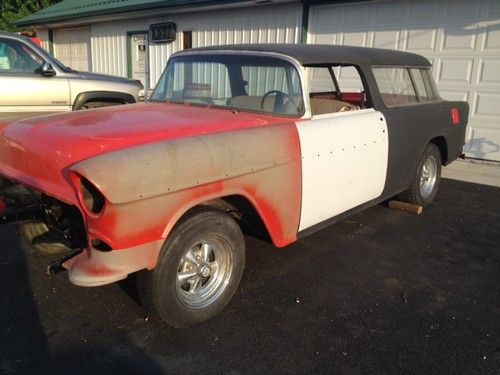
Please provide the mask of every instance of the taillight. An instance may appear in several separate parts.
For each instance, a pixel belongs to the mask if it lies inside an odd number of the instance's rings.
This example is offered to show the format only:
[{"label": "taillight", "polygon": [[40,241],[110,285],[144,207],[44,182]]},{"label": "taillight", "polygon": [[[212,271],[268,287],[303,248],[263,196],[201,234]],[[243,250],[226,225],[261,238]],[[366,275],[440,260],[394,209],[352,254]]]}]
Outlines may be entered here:
[{"label": "taillight", "polygon": [[452,121],[453,125],[458,125],[460,122],[460,117],[459,112],[457,108],[453,108],[451,109],[451,113]]}]

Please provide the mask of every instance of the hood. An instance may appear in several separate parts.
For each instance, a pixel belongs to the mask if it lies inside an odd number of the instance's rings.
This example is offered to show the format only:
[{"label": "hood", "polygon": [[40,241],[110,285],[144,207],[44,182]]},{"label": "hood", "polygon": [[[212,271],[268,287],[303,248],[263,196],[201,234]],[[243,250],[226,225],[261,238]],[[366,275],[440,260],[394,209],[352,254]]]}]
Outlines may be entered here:
[{"label": "hood", "polygon": [[152,103],[135,104],[102,108],[97,110],[72,112],[67,114],[38,117],[20,121],[6,126],[0,136],[0,173],[69,203],[75,203],[75,195],[69,182],[69,171],[72,165],[91,157],[148,143],[227,131],[268,125],[274,123],[290,122],[290,119],[211,108],[205,108],[176,104]]},{"label": "hood", "polygon": [[130,84],[135,83],[139,86],[143,85],[139,82],[141,81],[126,78],[112,75],[102,74],[87,72],[82,72],[79,71],[70,73],[73,74],[83,79],[93,80],[107,82],[121,83]]}]

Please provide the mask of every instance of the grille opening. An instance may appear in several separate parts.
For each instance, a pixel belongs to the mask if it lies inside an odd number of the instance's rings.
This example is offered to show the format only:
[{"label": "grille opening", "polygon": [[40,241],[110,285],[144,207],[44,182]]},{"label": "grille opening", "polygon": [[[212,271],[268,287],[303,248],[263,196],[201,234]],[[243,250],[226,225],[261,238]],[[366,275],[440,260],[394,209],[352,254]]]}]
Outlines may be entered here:
[{"label": "grille opening", "polygon": [[83,199],[86,206],[91,212],[96,214],[100,213],[103,209],[105,204],[105,199],[103,195],[99,191],[90,181],[83,177],[81,179],[81,186]]}]

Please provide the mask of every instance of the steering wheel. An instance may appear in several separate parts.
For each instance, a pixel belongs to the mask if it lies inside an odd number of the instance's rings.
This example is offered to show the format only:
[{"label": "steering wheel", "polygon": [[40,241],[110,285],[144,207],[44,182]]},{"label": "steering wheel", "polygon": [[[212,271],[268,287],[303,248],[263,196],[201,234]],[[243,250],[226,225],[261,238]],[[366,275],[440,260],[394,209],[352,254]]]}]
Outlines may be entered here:
[{"label": "steering wheel", "polygon": [[288,99],[287,105],[290,101],[294,107],[298,114],[300,111],[297,105],[289,94],[279,90],[270,90],[264,94],[261,100],[261,109],[264,110],[264,103],[268,96],[272,95],[276,95],[276,99],[274,105],[274,112],[285,113],[285,99]]}]

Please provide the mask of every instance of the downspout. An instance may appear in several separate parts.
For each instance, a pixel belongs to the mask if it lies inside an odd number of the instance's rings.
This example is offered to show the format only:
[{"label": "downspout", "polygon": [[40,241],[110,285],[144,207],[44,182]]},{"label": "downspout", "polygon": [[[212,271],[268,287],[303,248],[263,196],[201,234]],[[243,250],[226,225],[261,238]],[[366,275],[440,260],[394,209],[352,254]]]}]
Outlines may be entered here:
[{"label": "downspout", "polygon": [[48,32],[48,49],[50,54],[54,57],[54,52],[53,35],[53,29],[49,29]]},{"label": "downspout", "polygon": [[309,20],[310,4],[309,0],[302,0],[303,5],[302,6],[302,21],[301,34],[301,38],[300,43],[303,44],[307,44],[308,28],[309,24]]}]

